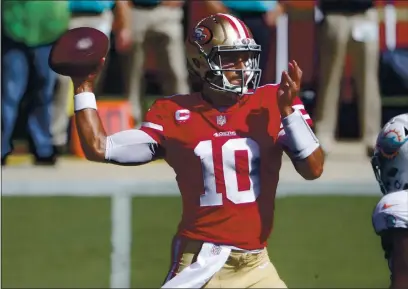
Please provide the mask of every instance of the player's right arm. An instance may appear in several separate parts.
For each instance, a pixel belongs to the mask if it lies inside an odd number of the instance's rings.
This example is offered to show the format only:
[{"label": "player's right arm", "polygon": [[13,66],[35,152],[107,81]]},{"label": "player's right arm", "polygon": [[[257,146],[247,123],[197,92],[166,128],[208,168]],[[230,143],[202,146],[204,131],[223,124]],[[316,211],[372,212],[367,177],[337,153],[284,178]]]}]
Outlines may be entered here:
[{"label": "player's right arm", "polygon": [[112,135],[107,135],[97,111],[95,96],[93,93],[93,83],[96,74],[84,79],[73,79],[75,91],[74,101],[75,115],[75,119],[80,142],[86,158],[89,160],[97,162],[108,162],[123,165],[139,165],[149,162],[157,157],[163,140],[163,130],[161,125],[150,122],[150,118],[157,123],[161,117],[155,114],[159,112],[153,106],[146,116],[147,121],[140,130],[133,129],[119,132]]}]

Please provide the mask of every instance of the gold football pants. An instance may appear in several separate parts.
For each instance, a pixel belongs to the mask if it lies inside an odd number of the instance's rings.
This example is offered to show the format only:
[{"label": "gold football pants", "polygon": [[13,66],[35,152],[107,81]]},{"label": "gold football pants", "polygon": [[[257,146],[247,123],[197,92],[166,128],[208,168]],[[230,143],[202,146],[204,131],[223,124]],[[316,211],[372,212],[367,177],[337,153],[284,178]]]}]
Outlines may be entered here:
[{"label": "gold football pants", "polygon": [[[224,266],[216,273],[212,277],[202,288],[287,288],[285,284],[280,278],[274,266],[271,262],[268,255],[266,247],[258,253],[254,253],[242,251],[232,250]],[[201,250],[202,242],[193,240],[175,238],[173,244],[172,265],[165,282],[167,282],[184,269],[196,261],[197,256]]]}]

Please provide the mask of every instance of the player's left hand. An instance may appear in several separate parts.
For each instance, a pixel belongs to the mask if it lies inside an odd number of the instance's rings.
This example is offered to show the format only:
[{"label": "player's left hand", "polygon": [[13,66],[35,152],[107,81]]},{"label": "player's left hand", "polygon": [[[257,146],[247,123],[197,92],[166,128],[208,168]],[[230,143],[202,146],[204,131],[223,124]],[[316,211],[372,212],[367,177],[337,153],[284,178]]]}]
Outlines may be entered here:
[{"label": "player's left hand", "polygon": [[277,95],[278,99],[278,106],[282,117],[285,117],[291,114],[293,111],[292,105],[294,100],[298,94],[300,90],[302,75],[303,73],[296,62],[294,60],[289,63],[289,67],[288,71],[283,71],[281,77],[281,82],[279,86]]}]

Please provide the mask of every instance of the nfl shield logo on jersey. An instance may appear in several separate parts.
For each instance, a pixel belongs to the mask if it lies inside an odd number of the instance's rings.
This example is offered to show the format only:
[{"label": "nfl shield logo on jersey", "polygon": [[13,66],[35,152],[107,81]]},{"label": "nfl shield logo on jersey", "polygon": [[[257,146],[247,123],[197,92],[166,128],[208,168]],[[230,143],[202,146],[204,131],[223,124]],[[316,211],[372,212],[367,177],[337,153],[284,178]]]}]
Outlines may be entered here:
[{"label": "nfl shield logo on jersey", "polygon": [[224,115],[221,115],[217,116],[217,123],[219,126],[223,126],[226,122],[226,116]]}]

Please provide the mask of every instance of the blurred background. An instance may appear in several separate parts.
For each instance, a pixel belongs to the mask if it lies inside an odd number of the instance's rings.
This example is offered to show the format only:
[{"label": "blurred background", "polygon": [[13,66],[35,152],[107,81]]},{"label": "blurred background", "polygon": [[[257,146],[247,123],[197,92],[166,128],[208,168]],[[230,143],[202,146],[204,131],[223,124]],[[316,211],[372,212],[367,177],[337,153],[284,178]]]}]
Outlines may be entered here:
[{"label": "blurred background", "polygon": [[108,133],[138,127],[146,110],[157,97],[195,90],[186,70],[183,42],[196,21],[213,13],[231,13],[241,18],[253,32],[255,40],[262,46],[263,83],[276,83],[289,60],[295,59],[303,70],[302,99],[315,124],[314,128],[327,154],[325,172],[319,180],[310,182],[301,179],[286,158],[282,168],[277,203],[275,228],[269,242],[271,258],[289,288],[385,288],[388,284],[388,271],[379,241],[371,228],[371,213],[381,194],[378,188],[369,162],[380,127],[393,116],[408,112],[408,2],[391,0],[249,1],[163,1],[157,0],[105,1],[12,1],[4,0],[2,4],[2,137],[1,142],[2,164],[2,280],[4,288],[55,288],[160,287],[169,266],[171,238],[181,215],[181,205],[172,170],[161,160],[135,169],[90,163],[84,160],[73,120],[73,88],[69,78],[54,74],[48,66],[48,56],[53,43],[68,29],[86,26],[98,29],[110,37],[111,46],[106,65],[98,80],[96,90],[99,112]]}]

